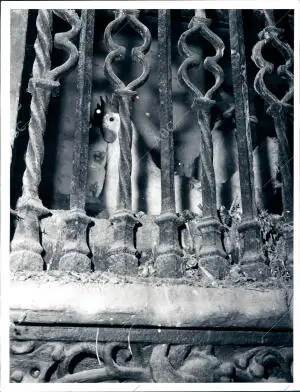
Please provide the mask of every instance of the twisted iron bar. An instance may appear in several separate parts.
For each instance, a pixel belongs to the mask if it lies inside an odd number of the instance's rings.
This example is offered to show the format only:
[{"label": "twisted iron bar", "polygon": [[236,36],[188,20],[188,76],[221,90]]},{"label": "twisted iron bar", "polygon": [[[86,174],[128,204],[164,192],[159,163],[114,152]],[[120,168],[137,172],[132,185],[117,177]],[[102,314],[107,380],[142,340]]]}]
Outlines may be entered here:
[{"label": "twisted iron bar", "polygon": [[[36,197],[38,192],[38,188],[41,178],[41,166],[43,159],[44,151],[43,140],[43,136],[46,126],[46,111],[50,98],[51,90],[33,88],[32,78],[28,89],[32,93],[31,108],[31,116],[28,129],[29,135],[29,140],[25,158],[26,167],[23,178],[23,195],[27,195],[32,197]],[[32,75],[35,80],[43,78],[51,68],[52,36],[52,10],[39,10],[36,23],[37,31],[37,37],[34,46],[36,57],[33,66]]]},{"label": "twisted iron bar", "polygon": [[[33,76],[30,80],[29,85],[29,91],[32,95],[31,106],[31,117],[28,128],[29,132],[29,140],[25,158],[26,167],[23,178],[23,194],[30,197],[38,198],[38,189],[41,179],[41,168],[44,156],[43,136],[46,128],[46,116],[50,100],[52,90],[59,87],[59,82],[55,81],[64,73],[71,70],[75,66],[78,59],[78,52],[76,47],[70,40],[74,38],[78,33],[80,29],[80,19],[74,10],[40,10],[37,19],[37,38],[34,46],[36,54],[36,58],[33,65]],[[52,12],[56,14],[71,25],[71,30],[63,33],[56,33],[54,39],[54,46],[67,52],[69,56],[65,63],[50,71],[51,63],[52,37]]]},{"label": "twisted iron bar", "polygon": [[[195,10],[195,15],[189,23],[188,30],[181,35],[178,44],[179,51],[182,56],[186,57],[178,71],[178,77],[180,82],[188,87],[194,97],[192,108],[195,108],[200,129],[200,152],[202,195],[202,209],[203,217],[197,228],[202,232],[203,245],[201,249],[199,262],[201,268],[204,268],[217,279],[221,279],[225,277],[228,267],[221,241],[221,225],[218,218],[217,211],[215,174],[213,164],[213,147],[210,123],[211,108],[216,102],[212,99],[213,95],[221,85],[224,79],[224,75],[223,71],[217,62],[222,58],[225,47],[223,41],[213,32],[209,28],[210,21],[205,16],[205,10]],[[190,78],[187,70],[191,67],[202,65],[202,56],[194,54],[189,48],[187,42],[188,38],[195,33],[199,33],[204,38],[215,48],[215,55],[206,57],[203,63],[204,69],[213,74],[215,81],[214,85],[203,94],[193,83]]]},{"label": "twisted iron bar", "polygon": [[[259,69],[254,82],[255,91],[260,95],[269,106],[266,112],[273,117],[276,133],[279,141],[280,161],[280,166],[283,184],[283,206],[285,213],[289,216],[288,220],[292,220],[293,202],[293,181],[290,166],[286,163],[290,161],[291,155],[286,131],[287,131],[288,122],[287,115],[293,116],[293,105],[288,103],[293,96],[294,87],[293,86],[293,74],[289,71],[293,64],[293,51],[288,43],[285,43],[280,40],[282,30],[276,27],[273,10],[261,10],[260,12],[264,17],[266,22],[266,26],[258,35],[260,40],[254,46],[252,52],[252,59]],[[278,50],[285,60],[285,64],[278,66],[276,70],[278,76],[286,80],[288,84],[288,88],[281,100],[267,88],[265,81],[265,75],[274,72],[275,65],[264,59],[262,52],[263,48],[270,43],[274,48]]]},{"label": "twisted iron bar", "polygon": [[[214,33],[208,28],[210,21],[202,17],[194,16],[189,23],[188,30],[181,35],[178,44],[180,54],[185,58],[178,71],[178,77],[180,82],[188,87],[194,96],[194,101],[193,106],[196,108],[198,121],[200,128],[201,141],[200,146],[200,158],[203,170],[203,174],[209,187],[210,198],[209,207],[211,217],[216,215],[216,193],[215,176],[213,166],[213,150],[210,123],[210,109],[216,102],[211,98],[215,92],[221,85],[224,79],[224,74],[222,69],[217,62],[222,58],[225,47],[223,41]],[[217,53],[213,56],[206,57],[203,63],[204,69],[212,73],[215,78],[215,83],[204,95],[192,82],[188,74],[188,68],[201,65],[201,56],[196,54],[188,48],[187,39],[195,33],[199,33],[204,38],[214,47]]]},{"label": "twisted iron bar", "polygon": [[[144,84],[148,77],[150,72],[150,66],[145,59],[145,53],[149,50],[151,42],[151,34],[147,27],[138,20],[139,10],[117,10],[115,13],[116,19],[107,25],[104,34],[104,41],[109,53],[105,59],[104,68],[105,75],[112,84],[115,89],[115,94],[117,95],[119,104],[119,112],[121,123],[121,127],[119,136],[120,148],[119,173],[119,192],[118,209],[123,209],[131,210],[132,206],[131,174],[132,166],[131,148],[132,144],[132,127],[131,116],[132,106],[131,104],[132,98],[136,93],[134,90]],[[114,60],[121,60],[125,58],[126,48],[117,44],[112,37],[112,33],[121,26],[124,22],[128,23],[143,39],[142,45],[132,49],[131,54],[132,60],[142,65],[142,73],[135,79],[126,86],[113,71],[112,64]]]},{"label": "twisted iron bar", "polygon": [[[39,237],[39,218],[49,212],[43,205],[39,198],[38,189],[41,179],[41,171],[44,155],[43,137],[46,127],[46,117],[52,91],[60,86],[57,80],[64,73],[71,70],[75,65],[78,59],[78,52],[76,46],[69,41],[79,33],[81,23],[79,18],[74,10],[39,10],[36,23],[37,27],[37,37],[34,45],[36,56],[33,66],[32,78],[30,79],[28,89],[32,96],[30,108],[31,114],[29,125],[29,139],[25,157],[26,166],[23,177],[23,192],[17,203],[17,210],[20,217],[12,243],[11,265],[12,269],[24,269],[39,270],[43,268],[42,250]],[[60,66],[51,71],[52,32],[53,12],[71,25],[71,30],[63,33],[56,33],[54,39],[54,46],[65,51],[69,54],[68,59]]]}]

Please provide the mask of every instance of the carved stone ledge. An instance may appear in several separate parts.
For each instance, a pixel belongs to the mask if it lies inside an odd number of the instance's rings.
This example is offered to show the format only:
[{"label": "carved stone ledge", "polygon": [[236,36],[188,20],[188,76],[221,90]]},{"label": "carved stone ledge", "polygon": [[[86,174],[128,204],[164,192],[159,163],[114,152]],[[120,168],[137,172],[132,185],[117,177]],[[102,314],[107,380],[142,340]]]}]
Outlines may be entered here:
[{"label": "carved stone ledge", "polygon": [[273,328],[275,323],[276,329],[292,329],[292,324],[290,310],[287,300],[288,291],[284,289],[256,289],[236,287],[232,288],[211,288],[156,282],[152,280],[148,283],[112,283],[70,282],[63,281],[59,282],[50,281],[46,283],[41,281],[11,281],[10,286],[10,308],[13,315],[13,321],[17,322],[26,314],[26,322],[55,324],[60,323],[64,324],[109,325],[130,325],[158,326],[186,328],[190,327],[213,328],[242,328],[266,329]]},{"label": "carved stone ledge", "polygon": [[147,345],[143,343],[101,342],[85,342],[67,343],[55,342],[49,343],[37,342],[18,342],[14,341],[11,345],[11,382],[57,382],[61,383],[72,382],[88,382],[93,383],[106,381],[123,382],[180,382],[184,383],[203,382],[292,382],[292,347],[285,347],[277,348],[262,346],[235,351],[234,356],[231,349],[221,356],[217,347],[210,346],[172,345],[167,344]]}]

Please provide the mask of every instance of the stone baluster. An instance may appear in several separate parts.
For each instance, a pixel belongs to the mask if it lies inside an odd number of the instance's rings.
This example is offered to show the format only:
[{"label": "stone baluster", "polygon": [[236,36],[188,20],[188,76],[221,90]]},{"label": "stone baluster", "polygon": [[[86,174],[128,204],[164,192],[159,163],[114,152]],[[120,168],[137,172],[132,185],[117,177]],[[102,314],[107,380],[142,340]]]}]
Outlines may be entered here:
[{"label": "stone baluster", "polygon": [[[187,30],[181,36],[178,43],[179,52],[185,59],[182,63],[178,71],[178,76],[181,83],[185,85],[190,91],[194,98],[192,107],[195,109],[200,130],[200,157],[202,190],[203,217],[198,229],[202,232],[203,244],[200,254],[200,264],[204,267],[216,278],[221,279],[225,276],[228,269],[228,263],[226,259],[221,240],[221,225],[217,215],[216,196],[216,188],[215,175],[213,165],[213,149],[210,120],[210,115],[211,109],[216,102],[212,98],[213,94],[222,84],[224,77],[223,71],[217,63],[220,58],[222,58],[225,47],[223,41],[214,33],[209,29],[210,20],[206,18],[205,10],[196,10],[195,15],[191,20]],[[196,87],[189,77],[188,70],[190,66],[198,66],[202,64],[201,56],[197,56],[194,51],[190,50],[187,43],[188,37],[198,33],[210,43],[216,51],[215,55],[210,57],[206,57],[203,63],[204,69],[212,73],[215,79],[214,85],[204,94]]]},{"label": "stone baluster", "polygon": [[158,253],[155,264],[155,268],[158,276],[163,277],[179,277],[183,275],[183,263],[182,252],[179,246],[178,235],[178,229],[181,221],[176,214],[175,205],[174,176],[174,157],[173,134],[172,91],[171,49],[171,41],[170,10],[158,10],[158,67],[160,106],[160,145],[161,177],[161,214],[156,220],[160,230],[160,241],[158,249]]},{"label": "stone baluster", "polygon": [[236,134],[238,150],[238,157],[240,177],[242,220],[239,228],[239,232],[241,239],[241,253],[240,262],[242,269],[249,276],[261,280],[268,276],[269,272],[267,266],[263,263],[260,249],[262,245],[260,235],[260,226],[257,217],[257,209],[255,201],[254,184],[253,161],[252,153],[251,124],[249,108],[249,102],[244,41],[242,11],[240,10],[229,10],[229,24],[232,73],[232,80],[235,102]]},{"label": "stone baluster", "polygon": [[[111,221],[114,227],[114,240],[108,254],[109,269],[115,272],[120,273],[136,274],[138,270],[138,261],[136,257],[136,250],[134,246],[134,231],[139,222],[132,213],[132,195],[131,182],[132,160],[131,154],[133,125],[131,121],[132,105],[133,98],[136,94],[135,89],[145,83],[150,71],[149,63],[145,59],[145,54],[149,49],[151,42],[151,34],[147,27],[138,20],[139,10],[132,9],[128,10],[119,9],[115,11],[115,19],[106,27],[104,35],[104,40],[109,53],[105,59],[104,70],[106,76],[113,85],[118,102],[119,111],[121,126],[119,134],[120,151],[119,168],[119,182],[117,198],[117,210],[111,218]],[[132,49],[131,56],[132,60],[142,65],[142,73],[135,79],[126,86],[124,82],[120,80],[113,70],[112,65],[113,61],[119,59],[124,59],[126,52],[126,48],[117,44],[113,39],[113,32],[120,28],[123,23],[127,23],[142,37],[143,41],[141,45]]]},{"label": "stone baluster", "polygon": [[65,213],[66,236],[63,249],[63,255],[60,260],[59,265],[59,269],[80,272],[91,271],[91,259],[87,256],[90,252],[86,239],[87,229],[88,225],[92,222],[90,218],[86,216],[84,208],[85,208],[87,176],[89,134],[90,112],[92,85],[92,69],[93,49],[94,27],[94,10],[81,10],[81,28],[79,46],[79,53],[77,83],[76,112],[76,127],[74,133],[73,173],[71,183],[70,210]]},{"label": "stone baluster", "polygon": [[[260,14],[264,17],[265,23],[265,27],[258,35],[260,40],[254,46],[252,52],[252,59],[259,70],[255,78],[254,85],[255,90],[264,100],[268,106],[267,113],[273,118],[275,129],[279,144],[279,150],[280,168],[283,186],[282,189],[283,214],[285,221],[285,229],[287,266],[291,275],[293,270],[293,187],[292,164],[292,156],[288,142],[287,133],[292,126],[293,106],[289,101],[292,99],[294,90],[293,83],[293,75],[291,71],[293,64],[293,51],[289,44],[281,41],[282,30],[276,26],[273,10],[260,10]],[[277,67],[277,76],[287,81],[288,88],[282,98],[279,98],[266,86],[265,75],[270,74],[274,71],[275,65],[263,58],[263,49],[269,44],[283,56],[285,63]]]},{"label": "stone baluster", "polygon": [[[43,137],[46,127],[46,117],[52,91],[59,88],[59,79],[62,74],[73,68],[77,61],[78,56],[76,47],[69,41],[77,35],[80,28],[80,21],[74,10],[39,10],[36,23],[37,29],[37,37],[34,45],[36,56],[28,89],[32,96],[30,109],[31,117],[28,128],[29,134],[29,140],[25,157],[26,168],[23,177],[23,192],[17,204],[17,213],[20,217],[11,246],[11,270],[43,270],[43,264],[42,253],[43,249],[40,243],[40,228],[39,219],[50,212],[44,207],[39,197],[38,190],[41,179],[41,171],[44,155]],[[66,62],[51,71],[52,31],[52,16],[53,12],[68,22],[73,27],[68,32],[56,33],[54,39],[54,46],[67,52],[69,56]]]}]

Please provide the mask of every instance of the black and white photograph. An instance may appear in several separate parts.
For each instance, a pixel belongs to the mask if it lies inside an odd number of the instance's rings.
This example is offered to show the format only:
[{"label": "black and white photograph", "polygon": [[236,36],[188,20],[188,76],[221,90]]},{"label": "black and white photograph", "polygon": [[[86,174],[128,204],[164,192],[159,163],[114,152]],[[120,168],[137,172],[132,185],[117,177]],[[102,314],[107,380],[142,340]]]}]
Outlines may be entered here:
[{"label": "black and white photograph", "polygon": [[300,388],[300,363],[296,341],[299,300],[294,300],[300,267],[293,264],[299,250],[299,41],[298,2],[243,2],[205,1],[17,2],[1,3],[1,284],[2,296],[1,359],[3,391],[15,390],[13,384],[23,383],[22,391],[31,391],[30,385],[53,384],[53,391],[84,391],[203,390],[234,391],[253,390],[294,391]]}]

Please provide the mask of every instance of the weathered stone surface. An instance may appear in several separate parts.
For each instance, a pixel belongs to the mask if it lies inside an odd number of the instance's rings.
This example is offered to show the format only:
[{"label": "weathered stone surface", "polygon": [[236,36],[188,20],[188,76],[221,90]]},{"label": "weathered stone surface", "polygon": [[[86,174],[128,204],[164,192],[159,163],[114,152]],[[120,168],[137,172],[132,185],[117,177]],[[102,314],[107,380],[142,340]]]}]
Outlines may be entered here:
[{"label": "weathered stone surface", "polygon": [[60,320],[64,323],[73,322],[107,324],[131,324],[134,318],[134,323],[144,325],[183,327],[203,327],[222,328],[226,327],[253,328],[291,328],[292,324],[290,318],[285,291],[279,289],[265,290],[255,290],[239,288],[204,288],[182,285],[152,284],[106,283],[100,285],[93,283],[61,283],[55,282],[41,283],[33,281],[20,282],[14,281],[11,284],[10,299],[10,309],[19,311],[36,312],[46,310],[55,312],[54,323]]},{"label": "weathered stone surface", "polygon": [[25,56],[25,43],[27,27],[28,15],[28,10],[11,10],[11,26],[13,29],[11,36],[11,48],[10,69],[11,77],[10,81],[11,85],[10,86],[11,120],[10,124],[11,126],[11,144],[16,136],[16,130],[20,90],[22,78],[23,64]]},{"label": "weathered stone surface", "polygon": [[[271,330],[267,334],[265,330],[255,331],[223,329],[200,329],[164,327],[149,328],[134,326],[135,318],[132,318],[132,322],[130,326],[123,325],[119,326],[99,326],[101,333],[98,337],[98,342],[113,341],[127,341],[129,336],[131,342],[172,343],[188,345],[217,345],[221,347],[226,348],[231,345],[244,347],[250,345],[256,345],[291,346],[293,341],[293,331],[275,331]],[[87,342],[94,341],[97,330],[94,325],[85,325],[85,327],[64,325],[60,326],[56,324],[46,324],[46,321],[50,323],[54,316],[45,311],[34,314],[30,310],[27,314],[28,320],[32,320],[39,315],[41,320],[40,325],[31,326],[26,324],[26,319],[22,322],[14,321],[11,325],[10,338],[20,341],[31,341],[39,340],[72,342],[77,341]],[[22,313],[15,311],[11,313],[11,320],[21,320]],[[60,323],[59,317],[57,323]]]},{"label": "weathered stone surface", "polygon": [[[65,221],[66,211],[62,210],[51,210],[52,216],[46,218],[41,220],[42,242],[45,253],[44,260],[49,269],[58,269],[58,261],[62,256],[62,251],[66,226]],[[93,218],[94,225],[89,229],[89,245],[91,252],[95,270],[103,271],[108,269],[107,260],[105,256],[113,240],[113,227],[110,221],[106,219]],[[142,225],[137,229],[136,238],[136,248],[142,254],[141,262],[146,253],[150,255],[156,254],[157,248],[159,241],[159,229],[153,217],[144,214],[138,217]]]},{"label": "weathered stone surface", "polygon": [[83,272],[87,272],[91,271],[91,260],[88,256],[90,252],[86,239],[87,239],[87,231],[88,227],[91,223],[91,219],[85,215],[84,211],[77,209],[72,209],[65,213],[65,226],[64,245],[62,249],[62,256],[59,262],[59,269],[66,271]]},{"label": "weathered stone surface", "polygon": [[[291,364],[292,360],[292,347],[275,348],[262,345],[254,348],[249,347],[245,350],[237,350],[233,355],[229,352],[222,359],[213,346],[208,346],[157,344],[146,345],[142,343],[130,345],[121,341],[103,342],[91,342],[75,342],[70,344],[57,341],[53,342],[43,342],[33,341],[24,343],[13,341],[11,345],[11,382],[101,382],[106,381],[125,382],[199,382],[292,382]],[[174,353],[177,358],[174,362]]]}]

